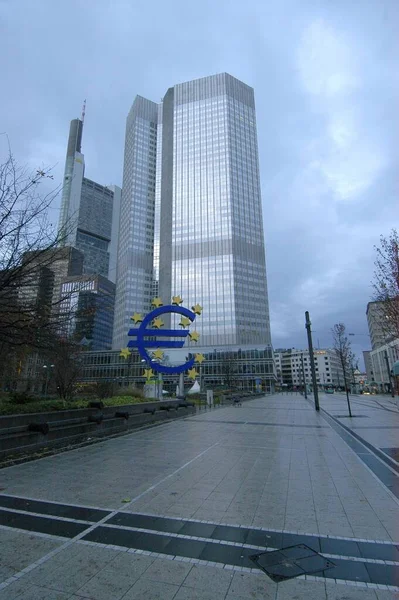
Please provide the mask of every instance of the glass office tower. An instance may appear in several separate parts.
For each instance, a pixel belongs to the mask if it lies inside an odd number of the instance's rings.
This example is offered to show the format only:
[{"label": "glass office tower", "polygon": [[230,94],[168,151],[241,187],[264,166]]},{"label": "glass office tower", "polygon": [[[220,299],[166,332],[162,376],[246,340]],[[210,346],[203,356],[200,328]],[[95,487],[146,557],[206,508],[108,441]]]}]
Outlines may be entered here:
[{"label": "glass office tower", "polygon": [[268,303],[255,110],[253,89],[226,73],[174,86],[168,90],[163,102],[162,119],[162,151],[159,292],[162,297],[181,294],[187,307],[198,302],[205,308],[197,325],[201,346],[271,344]]},{"label": "glass office tower", "polygon": [[[139,272],[136,260],[126,261],[126,268],[119,265],[121,282],[117,280],[117,303],[125,305],[123,326],[114,332],[114,349],[126,345],[130,317],[134,310],[146,311],[152,296],[159,295],[166,304],[174,294],[182,296],[186,307],[199,303],[205,309],[194,325],[200,336],[198,348],[205,352],[220,348],[238,352],[240,348],[267,349],[267,360],[272,374],[271,343],[260,186],[255,106],[253,89],[228,74],[224,73],[173,86],[167,91],[160,106],[138,96],[129,115],[126,133],[125,158],[119,251],[120,260],[126,251],[127,243],[135,244],[142,261]],[[143,184],[143,190],[136,188],[133,182],[137,176]],[[122,299],[122,289],[130,291],[129,301]],[[139,222],[129,225],[129,214],[134,214]],[[140,138],[135,133],[139,122],[141,127]],[[172,325],[178,326],[179,319],[172,318]],[[150,251],[153,259],[151,266],[148,261]]]},{"label": "glass office tower", "polygon": [[139,96],[135,100],[127,118],[126,129],[122,196],[121,200],[115,308],[113,339],[113,348],[126,347],[128,330],[131,325],[130,317],[136,311],[143,313],[149,311],[153,290],[154,210],[156,174],[156,154],[158,105]]},{"label": "glass office tower", "polygon": [[84,257],[83,274],[99,274],[115,282],[116,278],[116,257],[118,241],[119,217],[121,190],[118,186],[104,186],[84,177],[85,169],[84,156],[81,151],[83,128],[83,121],[79,119],[71,120],[65,166],[59,226],[62,246],[69,245],[82,251]]}]

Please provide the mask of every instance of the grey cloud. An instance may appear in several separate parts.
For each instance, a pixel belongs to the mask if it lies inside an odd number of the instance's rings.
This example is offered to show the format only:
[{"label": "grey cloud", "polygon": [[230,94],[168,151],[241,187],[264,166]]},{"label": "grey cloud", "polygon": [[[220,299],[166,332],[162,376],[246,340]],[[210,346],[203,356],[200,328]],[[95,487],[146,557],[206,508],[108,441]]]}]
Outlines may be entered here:
[{"label": "grey cloud", "polygon": [[[261,0],[188,3],[183,1],[146,3],[132,0],[95,0],[62,2],[21,0],[0,2],[1,55],[10,57],[2,73],[3,92],[0,98],[0,131],[7,131],[17,158],[24,164],[54,164],[56,179],[61,182],[69,121],[79,115],[84,97],[88,102],[83,143],[87,176],[101,182],[121,184],[125,118],[136,93],[157,101],[175,83],[226,70],[255,88],[273,341],[276,347],[305,345],[304,310],[311,310],[315,334],[323,346],[331,343],[330,327],[340,320],[356,333],[366,333],[365,308],[370,298],[374,244],[397,223],[397,101],[399,86],[396,70],[395,31],[399,8],[396,0],[354,2],[318,0],[267,2]],[[355,340],[357,352],[368,345],[366,337]]]}]

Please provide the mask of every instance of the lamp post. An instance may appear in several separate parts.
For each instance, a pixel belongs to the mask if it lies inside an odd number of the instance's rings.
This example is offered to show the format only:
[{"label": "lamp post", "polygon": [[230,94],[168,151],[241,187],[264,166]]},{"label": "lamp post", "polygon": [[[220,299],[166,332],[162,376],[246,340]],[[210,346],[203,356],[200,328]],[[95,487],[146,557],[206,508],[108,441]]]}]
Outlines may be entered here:
[{"label": "lamp post", "polygon": [[52,369],[56,366],[53,364],[49,364],[51,365],[43,365],[43,369],[45,369],[45,381],[44,396],[47,397],[48,387],[51,369]]},{"label": "lamp post", "polygon": [[311,323],[308,310],[305,313],[306,324],[305,325],[307,332],[309,352],[309,356],[311,369],[313,388],[315,408],[317,412],[320,410],[317,383],[315,368],[313,351],[313,347],[311,327]]}]

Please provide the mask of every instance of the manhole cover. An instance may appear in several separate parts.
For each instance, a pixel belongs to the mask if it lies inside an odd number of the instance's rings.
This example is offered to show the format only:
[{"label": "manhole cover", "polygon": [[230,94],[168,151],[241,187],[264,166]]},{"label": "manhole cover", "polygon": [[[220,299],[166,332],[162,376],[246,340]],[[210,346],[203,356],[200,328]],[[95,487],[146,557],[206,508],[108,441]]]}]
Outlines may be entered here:
[{"label": "manhole cover", "polygon": [[270,577],[273,581],[278,582],[297,577],[301,575],[317,573],[336,566],[332,561],[328,560],[305,544],[300,544],[275,551],[271,551],[250,556],[251,560]]}]

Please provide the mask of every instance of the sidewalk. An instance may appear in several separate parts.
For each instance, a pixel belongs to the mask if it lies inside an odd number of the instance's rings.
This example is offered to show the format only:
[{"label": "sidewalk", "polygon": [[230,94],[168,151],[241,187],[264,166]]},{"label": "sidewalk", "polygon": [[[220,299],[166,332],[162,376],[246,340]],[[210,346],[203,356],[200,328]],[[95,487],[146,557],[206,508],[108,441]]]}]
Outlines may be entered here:
[{"label": "sidewalk", "polygon": [[[242,407],[217,408],[192,417],[0,471],[0,571],[0,600],[155,599],[274,599],[360,600],[399,598],[399,538],[398,464],[383,450],[386,461],[340,426],[340,421],[377,448],[397,448],[399,416],[377,406],[373,397],[353,399],[353,424],[346,416],[346,397],[321,396],[321,407],[331,414],[319,413],[301,396],[280,394],[245,402]],[[304,543],[336,565],[316,575],[307,575],[275,583],[248,556]]]}]

